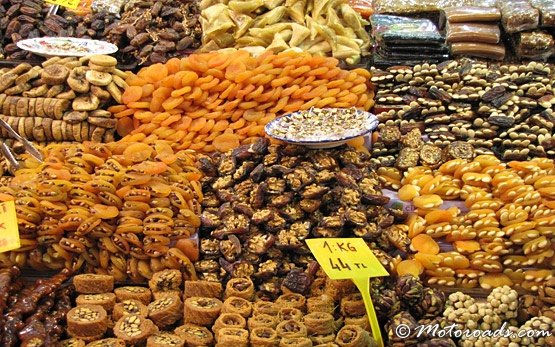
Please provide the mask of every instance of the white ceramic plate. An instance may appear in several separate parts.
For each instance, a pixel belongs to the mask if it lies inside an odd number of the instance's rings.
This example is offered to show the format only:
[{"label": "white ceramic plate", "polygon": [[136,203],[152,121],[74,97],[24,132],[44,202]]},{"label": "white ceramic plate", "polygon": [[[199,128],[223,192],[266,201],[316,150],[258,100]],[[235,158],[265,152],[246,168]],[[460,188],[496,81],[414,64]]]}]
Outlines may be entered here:
[{"label": "white ceramic plate", "polygon": [[114,45],[104,41],[66,37],[44,37],[40,38],[28,39],[17,42],[17,46],[21,49],[31,52],[38,55],[50,57],[55,56],[73,56],[78,57],[96,54],[111,54],[117,52],[118,48]]},{"label": "white ceramic plate", "polygon": [[315,140],[314,135],[309,138],[304,138],[292,132],[285,134],[287,135],[276,134],[276,129],[283,128],[283,125],[287,119],[299,114],[301,112],[296,112],[284,115],[269,122],[265,127],[265,132],[270,136],[281,141],[292,144],[301,145],[315,149],[320,149],[337,147],[342,145],[354,138],[365,135],[376,129],[379,122],[377,118],[374,114],[368,112],[357,110],[358,114],[364,117],[363,126],[355,129],[345,129],[347,130],[342,134],[336,130],[342,125],[339,124],[335,127],[336,131],[331,135],[326,129],[320,129]]}]

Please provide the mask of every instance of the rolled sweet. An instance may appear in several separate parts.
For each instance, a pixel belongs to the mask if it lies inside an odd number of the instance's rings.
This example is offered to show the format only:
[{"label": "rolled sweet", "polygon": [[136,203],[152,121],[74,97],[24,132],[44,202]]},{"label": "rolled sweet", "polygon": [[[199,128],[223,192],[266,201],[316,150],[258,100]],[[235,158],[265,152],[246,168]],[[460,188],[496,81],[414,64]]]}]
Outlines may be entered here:
[{"label": "rolled sweet", "polygon": [[129,299],[116,304],[113,309],[112,316],[115,321],[119,320],[122,317],[126,315],[138,315],[146,318],[148,315],[148,307],[141,302],[137,300]]},{"label": "rolled sweet", "polygon": [[104,339],[98,340],[90,343],[85,346],[87,347],[125,347],[126,345],[124,340],[116,338],[106,338]]},{"label": "rolled sweet", "polygon": [[125,341],[127,345],[140,345],[146,343],[147,338],[159,331],[155,324],[149,319],[136,315],[127,315],[119,319],[116,323],[113,330],[115,336]]},{"label": "rolled sweet", "polygon": [[282,338],[280,341],[279,347],[312,347],[313,345],[311,340],[307,337],[295,337],[291,338]]},{"label": "rolled sweet", "polygon": [[267,301],[258,301],[254,303],[253,308],[253,316],[260,314],[275,315],[279,312],[279,308],[275,303]]},{"label": "rolled sweet", "polygon": [[216,336],[216,347],[248,347],[249,343],[249,333],[247,330],[239,328],[221,328]]},{"label": "rolled sweet", "polygon": [[311,297],[307,299],[307,312],[309,313],[318,312],[322,312],[329,313],[333,315],[335,311],[335,304],[334,299],[327,295],[318,295],[320,296]]},{"label": "rolled sweet", "polygon": [[277,318],[277,316],[273,316],[266,314],[256,314],[248,319],[248,327],[251,331],[256,328],[261,327],[266,327],[273,328],[275,329],[278,323]]},{"label": "rolled sweet", "polygon": [[281,323],[281,321],[290,320],[296,320],[301,321],[303,316],[303,314],[300,309],[289,307],[284,307],[279,310],[278,315],[278,319]]},{"label": "rolled sweet", "polygon": [[165,291],[153,292],[153,300],[158,300],[165,297],[170,296],[176,296],[181,297],[182,295],[181,291],[177,290],[167,290],[169,291]]},{"label": "rolled sweet", "polygon": [[309,337],[313,343],[315,345],[319,345],[331,343],[334,344],[334,343],[336,336],[334,333],[330,333],[332,334],[318,335],[310,335]]},{"label": "rolled sweet", "polygon": [[352,281],[348,279],[342,280],[333,280],[328,278],[327,277],[323,294],[330,296],[333,300],[338,301],[344,296],[350,294],[358,292],[358,290]]},{"label": "rolled sweet", "polygon": [[82,294],[76,297],[76,305],[97,305],[101,306],[108,312],[112,311],[116,302],[116,297],[114,293],[104,293],[100,294]]},{"label": "rolled sweet", "polygon": [[340,311],[343,316],[350,317],[361,316],[365,314],[366,310],[364,302],[361,293],[351,294],[346,296],[341,299],[340,307]]},{"label": "rolled sweet", "polygon": [[135,300],[139,301],[145,305],[147,305],[150,303],[152,296],[150,289],[144,287],[134,286],[126,286],[120,287],[115,289],[114,292],[116,296],[118,303],[127,300]]},{"label": "rolled sweet", "polygon": [[339,347],[336,343],[332,342],[327,342],[329,343],[317,344],[319,345],[314,345],[314,347]]},{"label": "rolled sweet", "polygon": [[185,299],[184,310],[184,322],[199,325],[207,326],[212,325],[220,314],[223,303],[220,300],[215,298],[195,297]]},{"label": "rolled sweet", "polygon": [[288,320],[279,323],[276,328],[276,331],[279,337],[283,338],[306,337],[307,335],[307,328],[302,322],[294,320]]},{"label": "rolled sweet", "polygon": [[204,281],[185,281],[184,288],[184,299],[191,297],[204,297],[221,298],[223,291],[222,285],[220,282]]},{"label": "rolled sweet", "polygon": [[156,292],[174,290],[180,290],[183,280],[181,271],[174,269],[167,269],[154,273],[149,281],[149,287],[152,292]]},{"label": "rolled sweet", "polygon": [[77,338],[70,338],[65,340],[59,341],[56,345],[56,347],[85,347],[86,345],[85,341],[82,340]]},{"label": "rolled sweet", "polygon": [[255,294],[255,290],[254,283],[248,278],[233,278],[227,282],[225,293],[225,298],[232,297],[239,297],[251,301],[253,300]]},{"label": "rolled sweet", "polygon": [[75,287],[76,292],[80,294],[98,294],[112,292],[114,288],[114,277],[109,275],[95,274],[80,274],[73,277],[73,283]]},{"label": "rolled sweet", "polygon": [[181,319],[183,310],[183,304],[179,296],[171,295],[173,296],[169,296],[163,297],[154,301],[148,305],[148,318],[152,320],[159,328],[163,328],[167,326],[171,325]]},{"label": "rolled sweet", "polygon": [[367,331],[363,329],[359,326],[353,325],[345,325],[337,334],[335,341],[335,343],[342,347],[366,347],[373,346],[375,342]]},{"label": "rolled sweet", "polygon": [[324,335],[333,333],[335,329],[335,321],[334,316],[328,313],[322,312],[314,312],[303,316],[303,322],[307,329],[307,333],[310,335]]},{"label": "rolled sweet", "polygon": [[368,316],[366,314],[362,316],[352,317],[345,317],[344,320],[344,324],[347,325],[355,325],[360,327],[364,330],[369,331],[371,331],[370,323],[369,322]]},{"label": "rolled sweet", "polygon": [[188,323],[178,327],[174,331],[174,333],[181,337],[184,341],[186,346],[190,347],[201,346],[211,346],[214,342],[214,338],[212,333],[206,327],[189,324]]},{"label": "rolled sweet", "polygon": [[250,343],[251,347],[277,347],[279,344],[279,338],[276,331],[274,329],[267,327],[260,327],[254,329],[250,331]]},{"label": "rolled sweet", "polygon": [[239,314],[245,318],[250,317],[252,312],[252,303],[243,298],[235,297],[228,297],[223,303],[221,313],[235,313]]},{"label": "rolled sweet", "polygon": [[277,306],[279,307],[283,307],[296,308],[304,312],[306,311],[306,297],[300,294],[296,293],[287,293],[289,294],[284,294],[278,297],[276,301]]},{"label": "rolled sweet", "polygon": [[217,335],[219,330],[223,328],[241,328],[246,329],[246,321],[244,317],[236,313],[222,313],[216,320],[212,328],[215,335]]},{"label": "rolled sweet", "polygon": [[106,310],[102,306],[96,305],[82,305],[71,309],[66,316],[67,326],[67,330],[71,337],[77,337],[82,339],[91,337],[102,336],[108,328],[108,318]]},{"label": "rolled sweet", "polygon": [[165,332],[161,332],[148,337],[146,347],[182,347],[185,345],[185,341],[181,337],[176,334]]}]

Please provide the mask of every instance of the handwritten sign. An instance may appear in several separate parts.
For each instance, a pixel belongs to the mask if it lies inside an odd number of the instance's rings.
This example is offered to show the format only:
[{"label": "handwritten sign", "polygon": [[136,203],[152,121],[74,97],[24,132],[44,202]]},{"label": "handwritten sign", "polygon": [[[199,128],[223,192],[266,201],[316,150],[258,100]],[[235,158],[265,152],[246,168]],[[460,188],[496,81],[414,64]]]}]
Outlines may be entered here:
[{"label": "handwritten sign", "polygon": [[306,240],[307,245],[326,274],[332,279],[352,279],[362,295],[372,329],[372,333],[374,338],[380,347],[384,346],[379,324],[370,295],[369,286],[369,278],[374,277],[389,276],[389,274],[369,248],[363,239],[359,238],[322,238],[320,239],[312,239]]},{"label": "handwritten sign", "polygon": [[20,242],[19,233],[15,208],[15,203],[11,201],[0,203],[0,253],[20,248]]},{"label": "handwritten sign", "polygon": [[46,2],[52,4],[57,5],[71,9],[77,9],[78,5],[80,4],[80,0],[46,0]]}]

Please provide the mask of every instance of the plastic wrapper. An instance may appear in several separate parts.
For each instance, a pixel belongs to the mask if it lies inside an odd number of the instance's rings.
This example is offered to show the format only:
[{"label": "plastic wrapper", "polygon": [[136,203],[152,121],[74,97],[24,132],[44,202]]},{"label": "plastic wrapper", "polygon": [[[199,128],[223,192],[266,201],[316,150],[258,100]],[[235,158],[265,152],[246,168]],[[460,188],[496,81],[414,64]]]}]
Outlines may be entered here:
[{"label": "plastic wrapper", "polygon": [[536,29],[539,24],[539,11],[531,5],[528,1],[516,0],[505,0],[499,4],[502,16],[502,23],[504,28],[507,33],[514,33],[523,31]]},{"label": "plastic wrapper", "polygon": [[451,54],[455,56],[469,56],[482,58],[494,60],[503,60],[505,56],[505,46],[502,44],[487,44],[483,43],[463,42],[458,43],[453,43],[451,46]]},{"label": "plastic wrapper", "polygon": [[520,33],[516,35],[514,39],[515,51],[519,58],[525,58],[535,60],[547,60],[551,55],[555,53],[555,41],[552,35],[544,31],[534,31],[532,32]]},{"label": "plastic wrapper", "polygon": [[490,22],[499,21],[501,18],[501,13],[499,9],[495,7],[473,6],[462,6],[458,7],[447,7],[443,9],[443,15],[446,21],[450,23],[478,22]]},{"label": "plastic wrapper", "polygon": [[444,39],[433,22],[427,19],[420,19],[386,15],[378,15],[371,16],[371,25],[373,29],[373,35],[378,42],[385,42],[389,44],[420,44],[424,43],[432,45],[438,45],[443,43]]},{"label": "plastic wrapper", "polygon": [[123,6],[127,1],[125,0],[93,0],[91,7],[93,11],[98,12],[105,12],[113,14],[119,14]]},{"label": "plastic wrapper", "polygon": [[531,0],[532,6],[539,10],[540,14],[540,26],[545,27],[555,27],[555,1],[551,0]]},{"label": "plastic wrapper", "polygon": [[449,23],[447,26],[447,31],[446,42],[450,43],[459,42],[471,42],[490,43],[495,44],[499,43],[501,34],[499,26],[497,24],[475,23]]},{"label": "plastic wrapper", "polygon": [[497,7],[497,0],[374,0],[374,11],[377,13],[391,13],[402,14],[432,12],[437,12],[446,7],[463,6],[476,6]]}]

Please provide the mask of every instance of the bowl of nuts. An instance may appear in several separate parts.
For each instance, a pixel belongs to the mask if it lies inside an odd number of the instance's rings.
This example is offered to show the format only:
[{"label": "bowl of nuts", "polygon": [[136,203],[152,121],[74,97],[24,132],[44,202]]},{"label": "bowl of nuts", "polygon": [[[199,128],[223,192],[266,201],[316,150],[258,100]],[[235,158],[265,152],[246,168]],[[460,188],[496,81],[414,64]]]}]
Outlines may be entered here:
[{"label": "bowl of nuts", "polygon": [[374,114],[353,108],[309,108],[311,109],[286,114],[270,122],[265,126],[265,130],[268,135],[278,140],[288,143],[306,146],[310,148],[331,148],[339,146],[354,138],[365,135],[376,129],[378,125],[378,119]]}]

